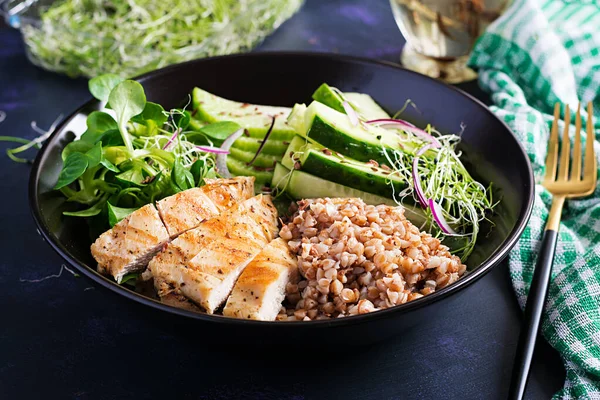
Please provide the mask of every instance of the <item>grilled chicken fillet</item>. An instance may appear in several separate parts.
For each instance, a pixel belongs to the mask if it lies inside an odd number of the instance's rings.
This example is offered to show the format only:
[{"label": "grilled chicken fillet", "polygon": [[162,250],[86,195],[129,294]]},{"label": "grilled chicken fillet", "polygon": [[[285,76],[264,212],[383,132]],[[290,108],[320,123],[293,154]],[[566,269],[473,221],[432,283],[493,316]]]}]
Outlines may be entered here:
[{"label": "grilled chicken fillet", "polygon": [[297,283],[298,277],[297,258],[290,250],[286,242],[282,238],[277,238],[261,251],[248,265],[244,270],[237,281],[223,311],[224,316],[248,319],[267,321],[275,320],[285,296],[285,290],[288,282]]},{"label": "grilled chicken fillet", "polygon": [[238,202],[248,199],[254,195],[254,177],[238,177],[231,179],[207,179],[204,186],[183,191],[168,197],[157,202],[157,208],[169,234],[172,239],[184,232],[197,226],[205,220],[213,217],[228,209]]},{"label": "grilled chicken fillet", "polygon": [[119,284],[125,274],[142,270],[148,262],[169,240],[169,235],[161,220],[158,212],[153,204],[148,204],[135,211],[119,222],[111,229],[100,236],[91,246],[91,252],[94,258],[98,263],[98,271],[102,273],[112,275]]},{"label": "grilled chicken fillet", "polygon": [[173,299],[173,294],[183,296],[200,306],[209,313],[213,313],[226,299],[240,274],[248,264],[277,234],[277,213],[269,196],[259,195],[239,203],[220,215],[206,221],[199,226],[184,233],[172,242],[150,262],[149,267],[154,277],[155,286],[161,298],[166,297]]},{"label": "grilled chicken fillet", "polygon": [[[92,254],[98,263],[98,271],[112,276],[120,283],[125,274],[144,270],[151,258],[167,243],[181,233],[197,226],[205,220],[219,214],[239,202],[254,196],[254,177],[238,177],[231,179],[208,179],[203,187],[186,190],[161,200],[157,203],[157,207],[151,204],[144,206],[121,221],[110,230],[102,234],[91,247]],[[149,279],[151,275],[145,274],[144,279]]]}]

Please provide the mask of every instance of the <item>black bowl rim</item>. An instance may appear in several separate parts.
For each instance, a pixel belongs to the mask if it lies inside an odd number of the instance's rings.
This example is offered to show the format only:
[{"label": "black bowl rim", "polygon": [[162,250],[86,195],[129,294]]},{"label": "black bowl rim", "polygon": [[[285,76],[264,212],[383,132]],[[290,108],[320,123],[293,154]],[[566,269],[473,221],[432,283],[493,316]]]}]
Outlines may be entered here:
[{"label": "black bowl rim", "polygon": [[349,317],[327,320],[276,322],[239,319],[217,315],[212,315],[183,310],[160,302],[135,292],[98,273],[97,271],[79,263],[59,241],[55,239],[41,217],[38,199],[38,183],[40,178],[41,166],[46,156],[46,151],[55,137],[74,116],[98,103],[96,99],[91,99],[61,121],[37,155],[31,170],[29,184],[29,201],[34,220],[42,236],[61,257],[87,277],[106,288],[137,302],[165,312],[211,323],[239,326],[268,326],[283,329],[302,326],[325,327],[364,323],[375,320],[400,315],[424,307],[456,293],[477,281],[486,274],[504,258],[516,243],[527,225],[532,212],[534,200],[534,178],[532,168],[524,148],[507,124],[492,113],[486,105],[476,98],[460,89],[389,62],[361,57],[328,53],[299,51],[263,51],[210,57],[172,65],[135,77],[142,85],[145,80],[158,77],[175,71],[183,65],[206,62],[215,59],[237,59],[269,57],[319,58],[342,62],[364,64],[392,68],[414,76],[419,79],[426,79],[466,97],[499,122],[509,132],[521,151],[519,155],[526,161],[528,178],[525,189],[526,204],[521,209],[516,225],[501,245],[482,263],[474,270],[454,283],[434,293],[401,305],[371,313]]}]

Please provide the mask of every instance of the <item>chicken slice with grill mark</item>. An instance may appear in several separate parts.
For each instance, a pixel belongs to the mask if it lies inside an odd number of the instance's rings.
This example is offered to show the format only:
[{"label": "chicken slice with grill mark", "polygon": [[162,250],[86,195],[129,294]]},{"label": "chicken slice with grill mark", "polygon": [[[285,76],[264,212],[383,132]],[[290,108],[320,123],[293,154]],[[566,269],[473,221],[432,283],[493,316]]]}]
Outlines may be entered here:
[{"label": "chicken slice with grill mark", "polygon": [[157,208],[172,240],[187,230],[197,227],[200,223],[221,213],[236,204],[253,196],[254,192],[254,177],[238,177],[231,179],[207,179],[205,186],[189,189],[168,197],[157,202]]},{"label": "chicken slice with grill mark", "polygon": [[277,238],[261,251],[248,265],[244,270],[237,281],[223,311],[224,316],[265,321],[272,321],[276,319],[285,296],[286,285],[290,282],[296,283],[298,279],[297,257],[291,252],[286,242],[282,238]]},{"label": "chicken slice with grill mark", "polygon": [[[203,187],[186,190],[161,200],[157,203],[157,207],[151,204],[141,207],[99,237],[91,247],[92,254],[98,263],[98,272],[113,276],[119,284],[125,274],[143,271],[154,255],[173,238],[185,231],[195,227],[205,220],[219,214],[239,202],[254,196],[254,177],[238,177],[231,179],[209,179]],[[144,279],[149,279],[152,275],[144,274]]]},{"label": "chicken slice with grill mark", "polygon": [[170,244],[150,262],[149,267],[155,279],[155,286],[161,298],[175,294],[184,296],[210,313],[214,312],[227,298],[235,282],[245,267],[277,234],[277,213],[269,196],[258,195],[238,204],[216,217],[206,221],[196,228],[188,231],[181,235]]},{"label": "chicken slice with grill mark", "polygon": [[119,284],[125,274],[143,270],[152,257],[169,241],[169,235],[161,220],[158,212],[153,204],[148,204],[135,211],[119,222],[111,229],[100,236],[91,246],[91,252],[94,258],[98,263],[98,269],[100,273],[112,275]]}]

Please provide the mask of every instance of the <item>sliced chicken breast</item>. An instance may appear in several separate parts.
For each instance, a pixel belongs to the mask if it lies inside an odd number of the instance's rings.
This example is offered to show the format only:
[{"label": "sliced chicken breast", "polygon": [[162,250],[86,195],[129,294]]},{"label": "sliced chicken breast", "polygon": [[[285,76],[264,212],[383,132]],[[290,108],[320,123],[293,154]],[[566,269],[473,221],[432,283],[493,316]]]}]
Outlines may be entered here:
[{"label": "sliced chicken breast", "polygon": [[[238,177],[231,179],[209,179],[203,187],[186,190],[161,200],[157,203],[157,207],[151,204],[144,206],[121,221],[110,230],[102,234],[91,247],[92,254],[98,263],[98,271],[112,276],[120,283],[125,274],[144,270],[148,262],[171,239],[183,232],[199,225],[202,221],[215,216],[239,202],[254,196],[254,177]],[[146,274],[146,279],[150,278],[151,274]]]},{"label": "sliced chicken breast", "polygon": [[168,197],[157,202],[157,208],[169,234],[172,239],[184,232],[197,226],[205,220],[213,217],[228,209],[238,202],[248,199],[254,195],[254,177],[238,177],[231,179],[207,179],[204,186],[183,191]]},{"label": "sliced chicken breast", "polygon": [[269,196],[259,195],[239,203],[220,215],[206,221],[196,228],[188,231],[181,235],[170,244],[150,262],[149,267],[155,279],[155,286],[161,298],[173,295],[182,295],[204,309],[209,313],[213,313],[226,299],[240,274],[246,266],[277,234],[277,212]]},{"label": "sliced chicken breast", "polygon": [[272,321],[276,319],[285,296],[287,282],[297,283],[298,279],[297,257],[291,252],[286,242],[282,238],[277,238],[261,251],[248,265],[243,271],[236,283],[223,311],[224,316],[265,321]]},{"label": "sliced chicken breast", "polygon": [[120,283],[124,275],[133,272],[137,272],[144,269],[150,260],[169,240],[169,235],[161,220],[158,212],[153,204],[148,204],[135,211],[115,225],[112,229],[102,234],[91,246],[91,252],[98,264],[98,271],[112,276]]},{"label": "sliced chicken breast", "polygon": [[[187,268],[187,262],[200,252],[203,247],[208,245],[210,238],[206,237],[205,233],[197,228],[186,231],[171,242],[163,251],[159,253],[149,262],[147,271],[154,279],[154,285],[161,299],[171,294],[179,295],[179,285],[184,281],[176,281],[171,275],[171,271],[178,271],[179,268]],[[238,207],[234,207],[220,216],[224,217],[231,214]]]},{"label": "sliced chicken breast", "polygon": [[255,177],[251,176],[240,176],[229,179],[205,179],[206,194],[215,204],[221,213],[235,204],[248,199],[255,195],[254,190]]}]

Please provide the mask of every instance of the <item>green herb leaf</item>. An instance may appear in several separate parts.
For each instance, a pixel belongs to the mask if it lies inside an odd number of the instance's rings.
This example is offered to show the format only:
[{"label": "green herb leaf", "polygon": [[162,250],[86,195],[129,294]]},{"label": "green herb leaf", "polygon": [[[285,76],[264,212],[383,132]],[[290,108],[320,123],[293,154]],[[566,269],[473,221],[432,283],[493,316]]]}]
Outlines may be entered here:
[{"label": "green herb leaf", "polygon": [[200,131],[202,127],[206,126],[208,124],[207,123],[196,118],[192,116],[188,128],[193,131]]},{"label": "green herb leaf", "polygon": [[230,121],[221,121],[205,126],[200,129],[200,132],[212,138],[220,140],[224,140],[242,127],[238,124]]},{"label": "green herb leaf", "polygon": [[91,193],[87,190],[74,191],[67,187],[64,187],[60,189],[62,193],[66,196],[69,202],[76,202],[82,204],[88,205],[93,204],[98,201],[98,197],[93,193]]},{"label": "green herb leaf", "polygon": [[117,123],[112,116],[106,113],[98,111],[90,113],[86,121],[87,129],[85,133],[81,136],[80,140],[86,142],[93,144],[102,139],[102,138],[107,131],[119,129]]},{"label": "green herb leaf", "polygon": [[202,185],[198,185],[201,186],[204,184],[204,179],[214,179],[218,177],[216,171],[214,167],[210,167],[204,175]]},{"label": "green herb leaf", "polygon": [[146,200],[145,200],[144,204],[148,203],[153,202],[161,198],[165,197],[174,193],[171,186],[171,181],[167,175],[162,174],[160,171],[157,175],[155,175],[151,182],[142,189],[142,193]]},{"label": "green herb leaf", "polygon": [[157,126],[162,127],[168,118],[163,107],[156,103],[151,102],[147,102],[142,112],[132,118],[132,121],[138,123],[147,125],[147,121],[151,121],[155,122]]},{"label": "green herb leaf", "polygon": [[95,204],[89,208],[84,210],[73,212],[68,212],[66,211],[62,214],[68,216],[81,217],[89,217],[97,215],[101,213],[105,204],[106,204],[107,197],[106,196],[101,199]]},{"label": "green herb leaf", "polygon": [[123,139],[120,133],[119,129],[111,129],[104,132],[99,139],[100,140],[102,141],[104,146],[106,147],[113,146],[124,146],[124,144]]},{"label": "green herb leaf", "polygon": [[124,275],[121,281],[121,285],[126,284],[131,286],[135,286],[135,282],[139,276],[141,274],[137,273],[130,273],[125,275]]},{"label": "green herb leaf", "polygon": [[119,83],[123,81],[123,78],[115,74],[104,74],[91,79],[88,83],[88,87],[91,94],[97,99],[101,101],[107,101],[111,92]]},{"label": "green herb leaf", "polygon": [[216,145],[218,146],[222,144],[222,140],[217,139],[213,138],[210,142],[207,135],[199,131],[186,131],[182,133],[184,133],[187,141],[188,141],[196,145]]},{"label": "green herb leaf", "polygon": [[90,150],[94,145],[85,141],[79,140],[75,140],[75,141],[68,143],[63,150],[61,155],[63,162],[73,153],[82,153],[84,154]]},{"label": "green herb leaf", "polygon": [[204,175],[205,169],[205,162],[203,159],[199,159],[194,162],[190,168],[190,172],[192,175],[194,179],[194,186],[199,186],[202,179]]},{"label": "green herb leaf", "polygon": [[171,177],[171,181],[175,192],[178,192],[186,190],[190,188],[195,187],[193,174],[188,170],[177,160],[176,160],[173,166]]},{"label": "green herb leaf", "polygon": [[88,157],[82,153],[76,152],[71,154],[67,157],[65,161],[57,182],[54,189],[59,189],[68,185],[73,182],[78,178],[84,173],[88,166]]},{"label": "green herb leaf", "polygon": [[124,146],[113,146],[109,147],[105,147],[103,153],[104,157],[108,160],[114,165],[118,165],[130,158],[130,154]]},{"label": "green herb leaf", "polygon": [[175,159],[175,158],[174,154],[168,151],[157,148],[151,148],[150,151],[149,157],[160,163],[161,162],[166,163],[170,166],[174,163]]},{"label": "green herb leaf", "polygon": [[144,110],[146,103],[146,97],[142,86],[137,81],[127,80],[118,84],[110,93],[108,100],[111,107],[115,112],[117,116],[117,123],[126,147],[131,153],[133,149],[131,138],[127,130],[127,124],[131,118],[139,114]]},{"label": "green herb leaf", "polygon": [[106,158],[102,157],[102,159],[100,163],[102,165],[107,169],[110,171],[118,173],[120,172],[120,170]]},{"label": "green herb leaf", "polygon": [[92,168],[96,166],[101,163],[103,157],[102,156],[102,142],[97,142],[92,148],[85,153],[86,157],[88,157],[88,168]]},{"label": "green herb leaf", "polygon": [[142,112],[131,119],[131,121],[136,123],[132,132],[135,136],[153,136],[159,133],[159,129],[163,127],[165,123],[168,119],[168,115],[162,106],[158,104],[150,102],[147,102]]},{"label": "green herb leaf", "polygon": [[130,187],[121,190],[115,195],[111,197],[110,201],[114,204],[118,204],[122,207],[133,207],[142,206],[144,202],[140,199],[139,195],[141,192],[141,188],[137,187]]},{"label": "green herb leaf", "polygon": [[159,133],[159,128],[156,123],[152,120],[145,120],[143,124],[141,123],[136,123],[130,131],[131,134],[138,137],[148,137],[153,136]]},{"label": "green herb leaf", "polygon": [[116,174],[116,179],[127,186],[132,186],[130,185],[138,186],[142,186],[145,178],[143,174],[142,168],[135,164],[134,167],[123,172],[117,175]]},{"label": "green herb leaf", "polygon": [[125,218],[133,212],[139,208],[123,208],[114,206],[109,202],[107,202],[108,218],[110,226],[113,227],[120,221]]},{"label": "green herb leaf", "polygon": [[194,178],[190,171],[186,169],[184,169],[184,172],[187,183],[188,189],[196,187],[195,183],[194,182]]}]

